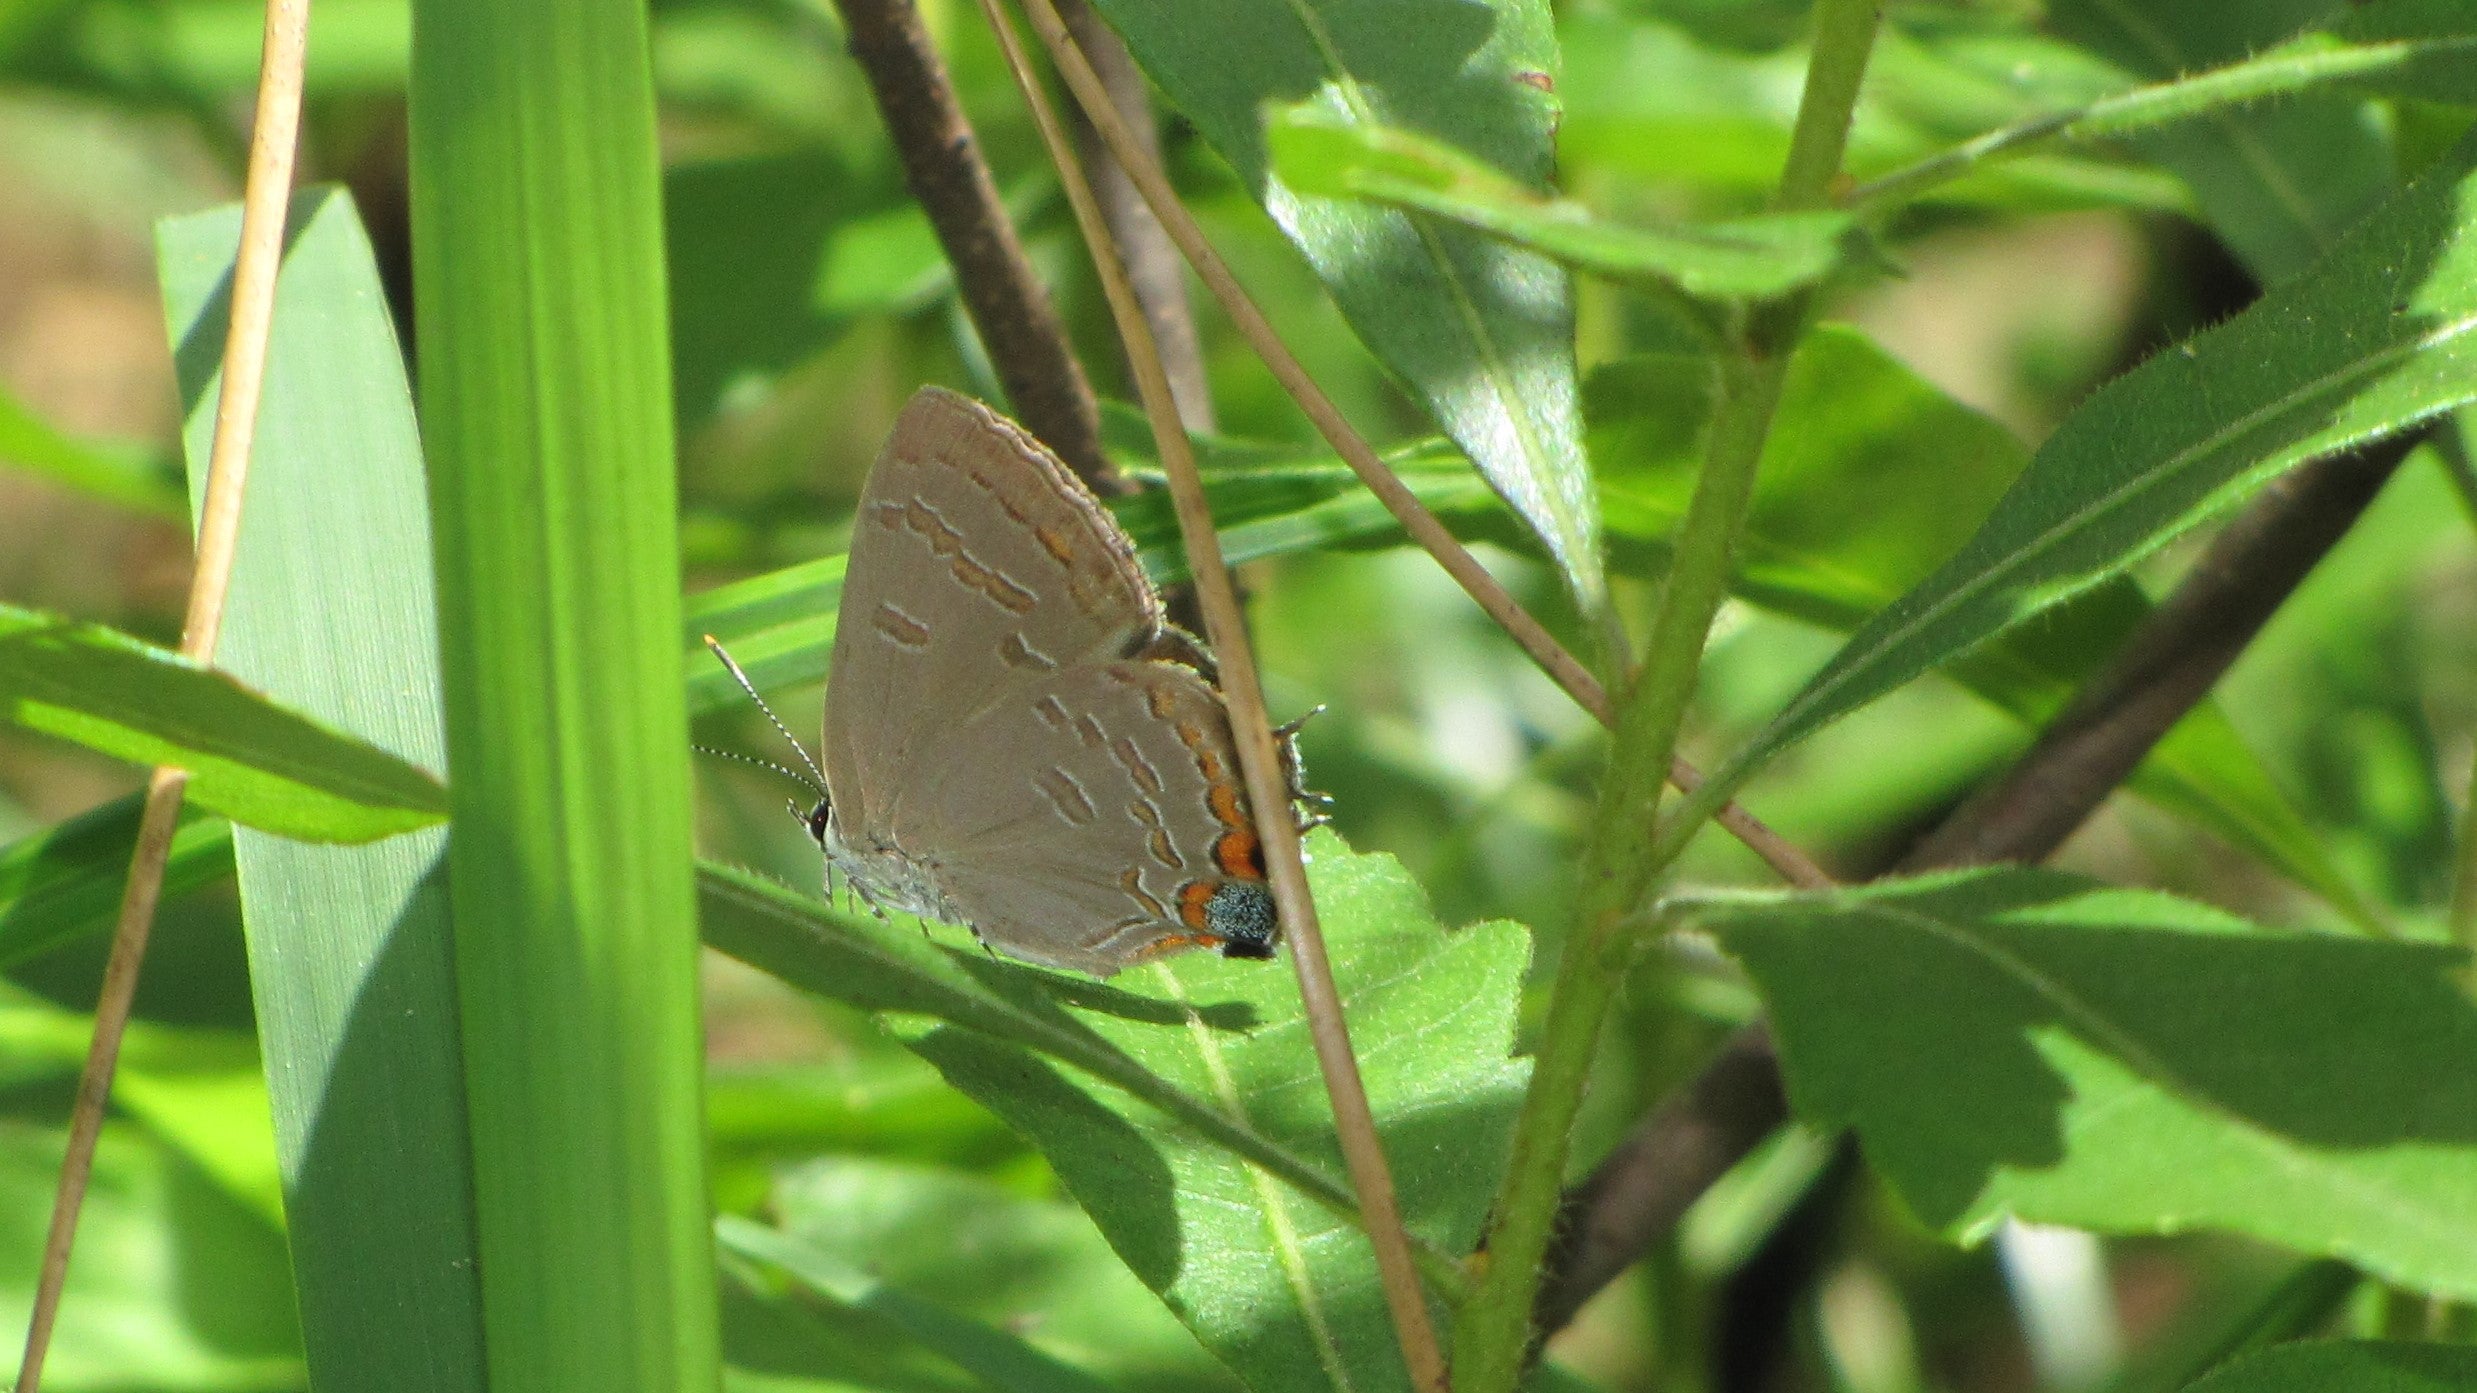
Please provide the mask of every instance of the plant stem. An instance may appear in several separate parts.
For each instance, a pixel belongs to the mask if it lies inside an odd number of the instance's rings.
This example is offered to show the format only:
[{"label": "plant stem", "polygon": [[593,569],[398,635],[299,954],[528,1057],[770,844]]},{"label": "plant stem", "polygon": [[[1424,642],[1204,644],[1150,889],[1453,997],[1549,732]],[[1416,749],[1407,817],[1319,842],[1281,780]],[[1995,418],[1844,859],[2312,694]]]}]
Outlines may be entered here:
[{"label": "plant stem", "polygon": [[[1788,360],[1810,304],[1803,295],[1756,307],[1746,315],[1737,353],[1722,363],[1719,400],[1696,489],[1679,534],[1642,669],[1622,699],[1585,862],[1581,905],[1555,979],[1505,1181],[1499,1195],[1486,1247],[1487,1270],[1457,1319],[1455,1381],[1462,1393],[1502,1393],[1513,1388],[1530,1354],[1532,1309],[1555,1219],[1573,1128],[1603,1021],[1621,974],[1608,959],[1612,941],[1667,861],[1652,855],[1660,796],[1699,671],[1706,634],[1728,587],[1761,453],[1778,403]],[[1805,92],[1775,206],[1786,211],[1822,207],[1837,173],[1879,15],[1876,0],[1819,0],[1815,41]]]},{"label": "plant stem", "polygon": [[[223,361],[224,368],[181,646],[182,655],[207,663],[215,654],[240,535],[247,472],[261,397],[298,142],[308,19],[307,0],[273,0],[266,6],[257,107],[253,122]],[[186,770],[161,765],[152,771],[95,1014],[95,1028],[83,1063],[15,1387],[23,1393],[39,1390],[91,1170],[189,776]]]},{"label": "plant stem", "polygon": [[2463,806],[2456,853],[2454,878],[2448,909],[2448,921],[2454,940],[2465,948],[2477,949],[2477,767],[2472,767],[2468,798]]}]

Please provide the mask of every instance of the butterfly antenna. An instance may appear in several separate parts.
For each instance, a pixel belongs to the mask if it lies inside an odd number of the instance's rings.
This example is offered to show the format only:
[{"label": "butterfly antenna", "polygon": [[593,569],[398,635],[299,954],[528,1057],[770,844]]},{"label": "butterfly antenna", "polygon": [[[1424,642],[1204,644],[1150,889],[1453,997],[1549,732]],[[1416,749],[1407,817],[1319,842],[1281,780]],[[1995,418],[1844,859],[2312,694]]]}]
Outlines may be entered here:
[{"label": "butterfly antenna", "polygon": [[824,773],[799,739],[790,731],[758,693],[750,678],[716,638],[707,633],[702,639],[736,682],[795,751],[808,771],[806,775],[775,762],[701,746],[694,747],[702,751],[777,770],[806,785],[822,797],[830,797]]},{"label": "butterfly antenna", "polygon": [[[699,753],[766,769],[798,782],[823,796],[823,791],[807,773],[784,764],[739,752],[700,744],[692,744],[691,749]],[[795,812],[802,811],[795,807]]]}]

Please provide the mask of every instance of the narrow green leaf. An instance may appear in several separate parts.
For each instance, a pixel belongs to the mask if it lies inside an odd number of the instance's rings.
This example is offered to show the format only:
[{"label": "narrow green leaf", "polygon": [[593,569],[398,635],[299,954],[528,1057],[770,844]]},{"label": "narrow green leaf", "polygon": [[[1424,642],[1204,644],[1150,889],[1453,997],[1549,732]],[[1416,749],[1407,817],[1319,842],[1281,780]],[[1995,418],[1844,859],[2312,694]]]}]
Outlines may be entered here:
[{"label": "narrow green leaf", "polygon": [[[67,943],[110,929],[117,915],[137,830],[140,801],[134,794],[28,836],[0,852],[0,969],[37,957]],[[186,809],[174,837],[161,892],[167,902],[232,874],[231,827],[223,819]]]},{"label": "narrow green leaf", "polygon": [[2281,1345],[2240,1358],[2190,1385],[2190,1393],[2456,1393],[2477,1385],[2477,1351],[2463,1346],[2369,1341],[2331,1341]]},{"label": "narrow green leaf", "polygon": [[43,475],[72,490],[170,521],[184,516],[181,494],[170,482],[160,460],[137,448],[76,441],[39,418],[12,394],[0,388],[0,461]]},{"label": "narrow green leaf", "polygon": [[1840,265],[1851,218],[1842,212],[1780,214],[1713,225],[1664,229],[1630,227],[1602,221],[1574,201],[1543,196],[1449,146],[1408,131],[1336,120],[1328,109],[1310,105],[1276,110],[1268,118],[1267,138],[1276,175],[1299,193],[1328,198],[1357,198],[1437,216],[1583,270],[1616,279],[1665,281],[1693,295],[1721,298],[1765,298],[1816,283]]},{"label": "narrow green leaf", "polygon": [[680,683],[681,571],[658,144],[647,7],[618,0],[508,5],[479,0],[414,0],[409,132],[421,426],[428,459],[442,681],[454,820],[449,876],[489,1386],[528,1392],[714,1388],[719,1378],[717,1298],[700,1114],[702,1052],[686,712]]},{"label": "narrow green leaf", "polygon": [[302,841],[365,842],[437,823],[447,810],[444,789],[419,768],[273,702],[228,676],[110,628],[0,605],[0,709],[12,723],[140,764],[177,764],[191,771],[190,798],[238,821]]},{"label": "narrow green leaf", "polygon": [[2330,32],[2345,43],[2398,53],[2400,62],[2355,79],[2369,90],[2467,106],[2477,104],[2477,15],[2460,0],[2360,0],[2337,10]]},{"label": "narrow green leaf", "polygon": [[[441,1393],[483,1388],[482,1331],[444,857],[444,828],[357,849],[309,846],[244,828],[232,835],[303,1323],[312,1376],[322,1389],[419,1387]],[[252,454],[250,486],[218,656],[227,667],[317,717],[407,761],[444,764],[426,486],[408,386],[372,252],[347,194],[315,188],[296,197]],[[160,276],[183,396],[193,489],[202,497],[217,405],[237,207],[169,220],[159,230]],[[187,875],[207,872],[218,858],[189,854]]]},{"label": "narrow green leaf", "polygon": [[[1677,27],[1615,10],[1569,10],[1561,20],[1567,62],[1558,87],[1568,103],[1557,145],[1568,166],[1665,189],[1683,188],[1711,207],[1752,207],[1770,195],[1782,168],[1805,60],[1797,48],[1748,54],[1699,43]],[[2122,69],[2047,36],[1966,24],[1912,29],[1895,23],[1878,34],[1866,94],[1853,123],[1847,167],[1854,178],[1869,179],[1934,156],[1989,130],[2078,107],[2131,85]],[[1979,167],[1927,194],[1939,202],[2038,211],[2100,207],[2190,213],[2193,195],[2174,177],[2113,159],[2035,152]]]},{"label": "narrow green leaf", "polygon": [[[1217,1138],[1112,1088],[1101,1088],[987,1037],[941,1026],[897,1026],[954,1083],[1031,1137],[1128,1265],[1216,1356],[1257,1389],[1407,1387],[1365,1238],[1332,1212],[1304,1203]],[[1474,1241],[1505,1153],[1527,1065],[1509,1056],[1529,938],[1519,926],[1498,921],[1447,933],[1431,919],[1416,887],[1390,858],[1352,854],[1329,832],[1310,837],[1310,873],[1371,1101],[1411,1230],[1438,1250],[1460,1253]],[[1078,1011],[1094,1032],[1163,1079],[1285,1146],[1334,1165],[1333,1127],[1289,972],[1192,954],[1145,969],[1137,979],[1155,1008],[1146,1014]]]},{"label": "narrow green leaf", "polygon": [[[1961,545],[2028,461],[2028,452],[2005,427],[1959,403],[1846,326],[1822,325],[1803,340],[1791,364],[1763,459],[1734,591],[1749,602],[1828,629],[1852,631],[1928,575]],[[1684,513],[1712,404],[1713,360],[1696,353],[1665,353],[1623,359],[1595,371],[1586,387],[1586,412],[1613,551],[1623,560],[1636,549],[1662,548]],[[2214,702],[2204,701],[2162,739],[2131,780],[2134,791],[2249,851],[2358,918],[2360,896],[2332,863],[2310,826]],[[2131,578],[2117,577],[2056,608],[2034,629],[2004,633],[1949,665],[1952,678],[2004,712],[2032,725],[2044,721],[2112,655],[2150,607]],[[1657,572],[1665,557],[1651,556],[1639,568]]]},{"label": "narrow green leaf", "polygon": [[1796,1109],[1813,1125],[1855,1127],[1871,1161],[1925,1221],[1962,1237],[1981,1236],[2006,1215],[2110,1232],[2155,1234],[2214,1227],[2353,1262],[2396,1283],[2460,1300],[2477,1293],[2477,1010],[2451,978],[2460,953],[2433,946],[2262,931],[2206,906],[2048,871],[1999,868],[1828,893],[1715,896],[1678,902],[1751,972],[1770,1009]]},{"label": "narrow green leaf", "polygon": [[1007,1332],[923,1300],[793,1236],[735,1216],[723,1216],[716,1227],[721,1244],[743,1258],[781,1270],[814,1295],[865,1314],[893,1334],[926,1347],[994,1389],[1018,1390],[1022,1393],[1106,1393],[1108,1385]]},{"label": "narrow green leaf", "polygon": [[2356,230],[2324,261],[2238,317],[2157,356],[2092,396],[2056,430],[1970,542],[1951,561],[1864,626],[1791,703],[1692,800],[1707,811],[1777,751],[1857,706],[2110,578],[2266,479],[2305,460],[2397,433],[2477,396],[2477,139],[2473,136]]},{"label": "narrow green leaf", "polygon": [[1587,612],[1603,607],[1603,566],[1577,409],[1570,282],[1556,263],[1461,228],[1389,208],[1306,195],[1273,176],[1260,109],[1267,100],[1311,100],[1340,122],[1401,127],[1439,137],[1521,182],[1544,184],[1551,168],[1555,101],[1549,94],[1559,62],[1548,6],[1540,0],[1498,0],[1436,8],[1409,24],[1395,11],[1332,0],[1234,0],[1204,8],[1101,0],[1095,6],[1123,36],[1142,67],[1241,177],[1314,268],[1361,339],[1411,390],[1545,545]]},{"label": "narrow green leaf", "polygon": [[[742,871],[702,863],[699,878],[706,943],[793,985],[868,1011],[926,1017],[1062,1061],[1133,1095],[1276,1175],[1335,1212],[1356,1212],[1336,1173],[1300,1156],[1231,1113],[1213,1095],[1195,1093],[1157,1074],[1060,1002],[1070,1001],[1099,1016],[1122,1012],[1159,1022],[1186,1019],[1182,1011],[1114,985],[1097,984],[994,958],[978,949],[943,948],[907,928],[867,916],[838,913],[816,899]],[[1253,1020],[1249,1007],[1242,1003],[1204,1009],[1200,1018],[1215,1029],[1244,1030]]]},{"label": "narrow green leaf", "polygon": [[[2298,274],[2335,246],[2343,232],[2390,190],[2393,180],[2390,144],[2379,125],[2364,116],[2362,98],[2347,92],[2305,91],[2245,107],[2214,106],[2193,120],[2135,135],[2131,146],[2186,181],[2206,223],[2266,285]],[[2234,64],[2285,41],[2333,7],[2320,0],[2292,0],[2246,5],[2131,6],[2115,0],[2058,0],[2049,7],[2048,27],[2141,78],[2169,80]]]}]

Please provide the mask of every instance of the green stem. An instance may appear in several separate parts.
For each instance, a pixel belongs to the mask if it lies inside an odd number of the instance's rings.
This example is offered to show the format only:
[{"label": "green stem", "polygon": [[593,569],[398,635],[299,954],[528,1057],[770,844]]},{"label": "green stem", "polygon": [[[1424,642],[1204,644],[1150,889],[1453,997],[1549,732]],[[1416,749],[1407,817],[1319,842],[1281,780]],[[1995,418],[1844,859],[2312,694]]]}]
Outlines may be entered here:
[{"label": "green stem", "polygon": [[[1660,795],[1696,681],[1706,634],[1727,590],[1761,454],[1780,395],[1786,365],[1810,307],[1805,296],[1757,307],[1747,315],[1737,354],[1723,361],[1720,395],[1696,489],[1681,527],[1642,669],[1623,697],[1587,853],[1580,914],[1558,968],[1508,1169],[1486,1243],[1486,1270],[1457,1318],[1454,1380],[1461,1393],[1505,1393],[1516,1385],[1530,1353],[1531,1319],[1579,1106],[1603,1021],[1621,975],[1609,956],[1619,930],[1667,863],[1651,855]],[[1837,173],[1879,17],[1877,0],[1818,0],[1816,37],[1806,88],[1776,204],[1783,211],[1822,207]]]},{"label": "green stem", "polygon": [[2468,797],[2461,816],[2454,878],[2448,910],[2449,924],[2455,941],[2467,948],[2477,951],[2477,767],[2472,767]]}]

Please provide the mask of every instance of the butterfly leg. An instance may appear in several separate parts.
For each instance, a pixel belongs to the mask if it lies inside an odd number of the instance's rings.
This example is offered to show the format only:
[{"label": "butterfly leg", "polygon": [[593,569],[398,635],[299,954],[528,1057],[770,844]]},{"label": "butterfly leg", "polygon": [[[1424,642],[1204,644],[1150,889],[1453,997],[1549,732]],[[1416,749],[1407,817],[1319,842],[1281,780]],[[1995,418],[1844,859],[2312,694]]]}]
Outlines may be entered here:
[{"label": "butterfly leg", "polygon": [[1307,721],[1327,709],[1322,703],[1298,717],[1275,728],[1273,734],[1279,748],[1287,792],[1291,800],[1296,829],[1302,833],[1330,824],[1334,799],[1328,794],[1306,788],[1303,762],[1296,739]]}]

